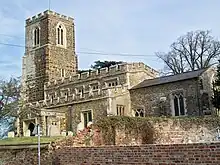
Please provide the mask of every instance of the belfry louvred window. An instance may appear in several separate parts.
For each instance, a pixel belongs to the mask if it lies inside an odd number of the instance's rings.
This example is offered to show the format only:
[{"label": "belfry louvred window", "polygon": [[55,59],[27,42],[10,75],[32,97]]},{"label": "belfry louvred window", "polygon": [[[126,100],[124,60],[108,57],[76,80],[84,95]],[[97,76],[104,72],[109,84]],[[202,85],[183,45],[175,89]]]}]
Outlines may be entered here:
[{"label": "belfry louvred window", "polygon": [[34,46],[36,46],[40,44],[40,29],[38,27],[34,29]]},{"label": "belfry louvred window", "polygon": [[64,45],[65,43],[65,31],[63,26],[61,25],[60,24],[57,28],[57,44],[60,45]]}]

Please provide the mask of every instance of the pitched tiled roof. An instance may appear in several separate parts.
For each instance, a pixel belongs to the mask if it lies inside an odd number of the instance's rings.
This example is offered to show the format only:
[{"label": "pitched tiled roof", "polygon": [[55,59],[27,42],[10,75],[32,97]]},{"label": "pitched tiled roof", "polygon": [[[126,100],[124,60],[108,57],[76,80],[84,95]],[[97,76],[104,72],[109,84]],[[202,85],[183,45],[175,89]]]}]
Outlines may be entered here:
[{"label": "pitched tiled roof", "polygon": [[148,79],[143,81],[137,85],[130,89],[136,89],[146,87],[158,85],[174,82],[179,81],[190,79],[192,79],[200,76],[203,72],[207,70],[207,68],[203,69],[202,69],[194,71],[187,72],[179,74],[169,76],[165,76],[152,79]]}]

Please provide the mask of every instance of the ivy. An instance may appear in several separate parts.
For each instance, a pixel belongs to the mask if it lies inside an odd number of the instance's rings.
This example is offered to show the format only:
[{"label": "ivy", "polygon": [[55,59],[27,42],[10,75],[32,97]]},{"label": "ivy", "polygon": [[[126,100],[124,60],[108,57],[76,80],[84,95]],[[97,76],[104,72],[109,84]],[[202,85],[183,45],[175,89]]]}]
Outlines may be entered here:
[{"label": "ivy", "polygon": [[154,135],[155,135],[154,132],[152,124],[147,120],[145,118],[137,117],[128,117],[122,116],[124,117],[110,117],[104,118],[96,122],[95,125],[99,127],[101,129],[104,141],[105,144],[109,144],[114,145],[115,143],[115,138],[116,130],[122,130],[124,129],[126,133],[130,134],[131,133],[136,134],[136,137],[138,137],[138,135],[141,135],[142,141],[144,144],[151,143],[152,143]]},{"label": "ivy", "polygon": [[123,130],[128,134],[132,134],[130,133],[136,134],[137,137],[141,137],[142,139],[142,143],[145,144],[153,143],[154,140],[158,138],[158,133],[155,129],[154,126],[156,123],[160,123],[172,121],[172,123],[174,126],[178,124],[182,128],[187,131],[188,130],[194,125],[199,126],[205,125],[207,127],[214,128],[218,128],[220,125],[220,117],[214,116],[188,117],[135,117],[119,116],[116,116],[112,117],[106,117],[96,121],[95,125],[101,129],[104,142],[104,143],[108,145],[108,144],[115,145],[116,130]]}]

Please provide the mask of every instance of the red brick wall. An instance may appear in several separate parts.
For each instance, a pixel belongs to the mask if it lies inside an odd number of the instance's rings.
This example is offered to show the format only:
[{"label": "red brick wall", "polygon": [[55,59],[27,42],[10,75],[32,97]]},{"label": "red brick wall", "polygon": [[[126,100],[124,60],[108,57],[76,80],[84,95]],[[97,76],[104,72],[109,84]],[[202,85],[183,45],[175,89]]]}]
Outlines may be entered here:
[{"label": "red brick wall", "polygon": [[[166,165],[195,165],[199,164],[206,165],[220,165],[220,143],[201,144],[183,144],[161,145],[153,145],[131,146],[114,146],[92,147],[65,147],[57,150],[50,154],[44,149],[42,152],[42,157],[41,164],[44,165],[103,165],[107,164],[118,165],[124,164],[125,165]],[[15,150],[11,149],[11,150],[0,151],[0,164],[7,165],[37,165],[37,149],[29,150],[30,149],[19,150]]]},{"label": "red brick wall", "polygon": [[[18,147],[15,148],[17,149],[12,149],[5,147],[5,149],[2,148],[2,145],[0,148],[0,165],[38,165],[38,152],[37,148],[22,149],[18,149]],[[47,148],[41,148],[41,165],[51,165],[52,163],[52,155],[49,153]]]},{"label": "red brick wall", "polygon": [[136,164],[141,165],[139,164],[156,165],[178,165],[193,164],[216,165],[220,165],[220,143],[213,143],[211,144],[189,144],[157,145],[135,146],[126,146],[122,147],[118,146],[93,147],[89,148],[74,148],[68,147],[57,150],[55,154],[56,161],[56,165],[93,165],[91,164],[97,165],[112,164],[116,165],[123,164],[130,164],[134,165]]}]

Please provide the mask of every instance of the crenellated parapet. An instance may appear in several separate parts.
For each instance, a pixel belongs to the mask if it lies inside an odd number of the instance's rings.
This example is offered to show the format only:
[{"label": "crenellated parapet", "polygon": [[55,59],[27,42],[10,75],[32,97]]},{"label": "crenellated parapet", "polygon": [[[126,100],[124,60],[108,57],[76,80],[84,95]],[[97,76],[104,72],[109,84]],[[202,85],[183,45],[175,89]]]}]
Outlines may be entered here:
[{"label": "crenellated parapet", "polygon": [[44,18],[45,18],[49,15],[55,16],[66,20],[74,22],[72,21],[75,20],[71,17],[66,16],[50,10],[47,10],[34,16],[29,18],[26,20],[26,24],[31,24],[36,22]]},{"label": "crenellated parapet", "polygon": [[103,68],[97,70],[93,70],[79,74],[74,75],[69,77],[61,78],[57,80],[54,80],[45,84],[45,89],[50,88],[54,88],[60,85],[74,83],[76,83],[92,79],[96,79],[104,77],[112,76],[129,72],[145,71],[150,73],[151,74],[158,74],[158,72],[143,63],[121,63],[123,64],[114,65],[109,67]]},{"label": "crenellated parapet", "polygon": [[33,106],[37,108],[48,108],[56,106],[60,106],[77,103],[88,101],[96,100],[98,99],[102,99],[110,97],[114,97],[120,94],[125,93],[128,91],[126,86],[119,86],[109,89],[98,90],[82,93],[84,94],[79,94],[73,93],[75,94],[69,94],[65,96],[59,97],[50,98],[31,103],[32,105]]}]

